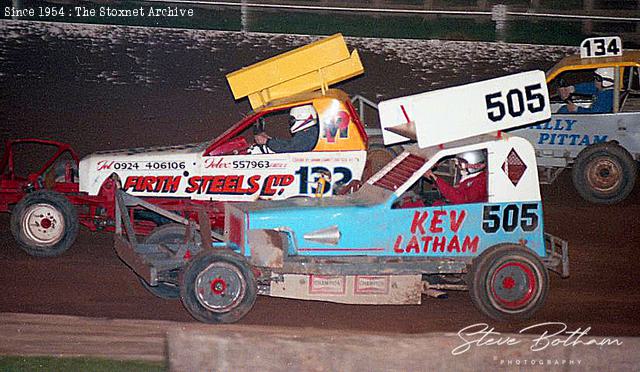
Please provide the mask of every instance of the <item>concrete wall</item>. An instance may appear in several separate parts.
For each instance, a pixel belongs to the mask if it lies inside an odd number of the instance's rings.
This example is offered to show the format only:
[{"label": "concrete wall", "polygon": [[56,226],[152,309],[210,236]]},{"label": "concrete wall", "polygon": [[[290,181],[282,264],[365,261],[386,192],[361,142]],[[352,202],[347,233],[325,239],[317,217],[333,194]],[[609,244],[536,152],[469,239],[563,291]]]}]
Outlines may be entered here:
[{"label": "concrete wall", "polygon": [[[619,338],[583,335],[565,336],[538,340],[543,331],[536,335],[506,334],[487,336],[483,338],[481,334],[463,336],[467,341],[476,340],[466,352],[465,341],[456,333],[441,333],[409,335],[349,333],[311,329],[254,329],[250,327],[216,326],[205,331],[171,330],[168,334],[169,364],[171,371],[294,371],[467,371],[511,369],[619,371],[636,370],[640,369],[640,338]],[[548,342],[557,344],[537,351],[531,350],[542,347]],[[595,342],[604,346],[587,345]],[[551,331],[554,326],[543,327]]]}]

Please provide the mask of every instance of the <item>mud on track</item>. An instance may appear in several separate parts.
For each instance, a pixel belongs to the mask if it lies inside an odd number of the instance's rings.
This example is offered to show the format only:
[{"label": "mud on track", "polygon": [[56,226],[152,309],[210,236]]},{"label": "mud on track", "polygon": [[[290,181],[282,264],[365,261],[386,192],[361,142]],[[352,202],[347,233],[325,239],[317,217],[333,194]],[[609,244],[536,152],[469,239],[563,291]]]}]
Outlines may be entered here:
[{"label": "mud on track", "polygon": [[[0,21],[0,140],[29,136],[70,142],[82,156],[92,151],[127,147],[175,144],[206,141],[227,128],[249,110],[247,102],[234,103],[224,80],[225,73],[308,42],[307,37],[184,30],[152,30],[139,28],[48,24],[7,21]],[[640,192],[637,188],[625,204],[606,207],[590,205],[580,199],[572,189],[568,172],[555,185],[543,187],[546,231],[570,241],[572,278],[562,280],[553,275],[547,304],[533,319],[521,324],[495,324],[480,315],[472,305],[466,292],[452,292],[447,300],[426,299],[421,306],[355,306],[260,297],[242,324],[251,324],[414,333],[437,331],[457,332],[462,327],[486,321],[502,332],[516,332],[522,327],[541,322],[562,321],[571,329],[591,327],[590,335],[640,335],[640,272],[635,268],[640,256]],[[47,259],[32,258],[18,249],[9,232],[9,216],[1,215],[0,226],[0,280],[3,284],[0,312],[21,312],[102,317],[192,321],[179,303],[157,299],[143,290],[134,274],[116,257],[111,235],[82,231],[75,246],[62,257]],[[359,49],[367,74],[339,87],[378,100],[536,68],[546,69],[571,48],[485,43],[362,39],[350,38],[347,43]],[[38,164],[37,154],[25,160],[25,165]]]}]

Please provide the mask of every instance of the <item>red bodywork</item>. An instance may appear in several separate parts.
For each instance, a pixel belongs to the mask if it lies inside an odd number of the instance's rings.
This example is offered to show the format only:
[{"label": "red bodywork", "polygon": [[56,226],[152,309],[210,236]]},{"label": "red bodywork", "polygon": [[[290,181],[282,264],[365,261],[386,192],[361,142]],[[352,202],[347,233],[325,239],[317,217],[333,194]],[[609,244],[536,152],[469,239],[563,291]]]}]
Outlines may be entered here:
[{"label": "red bodywork", "polygon": [[[45,188],[49,188],[60,193],[72,195],[78,194],[78,184],[73,182],[72,175],[70,172],[65,172],[65,178],[64,182],[56,182],[48,187],[44,183],[44,173],[63,155],[68,152],[77,165],[79,161],[79,158],[69,145],[64,143],[53,141],[29,138],[27,139],[19,139],[6,141],[4,154],[0,163],[0,212],[9,212],[11,206],[19,201],[29,192]],[[25,143],[47,145],[56,147],[57,151],[39,170],[34,173],[29,174],[26,178],[18,176],[15,172],[14,155],[14,146],[18,144],[23,144]]]},{"label": "red bodywork", "polygon": [[[68,144],[55,141],[28,138],[7,141],[4,154],[0,165],[0,212],[10,212],[13,206],[29,193],[37,190],[46,189],[63,194],[76,208],[80,224],[93,231],[102,230],[115,232],[115,194],[118,180],[106,179],[97,195],[91,196],[84,192],[79,192],[79,185],[74,178],[73,169],[77,170],[80,158]],[[229,154],[245,154],[250,145],[240,134],[259,118],[274,111],[287,109],[303,102],[310,103],[316,96],[312,96],[302,101],[298,100],[252,113],[228,129],[214,140],[204,152],[204,156],[211,156]],[[224,202],[197,200],[182,198],[143,198],[149,202],[166,210],[171,211],[191,220],[198,221],[198,211],[204,210],[208,213],[212,228],[220,231],[224,229]],[[15,172],[14,155],[14,146],[25,143],[46,146],[54,146],[56,150],[55,154],[49,158],[39,170],[24,177],[17,176]],[[65,170],[64,179],[55,180],[47,176],[51,168],[67,152],[76,164],[68,164]],[[146,236],[158,223],[143,216],[134,216],[135,209],[131,209],[135,232]],[[346,97],[337,98],[344,102],[360,136],[367,148],[367,134],[354,107]]]},{"label": "red bodywork", "polygon": [[[90,196],[83,192],[79,192],[79,184],[74,180],[73,169],[78,169],[79,157],[68,144],[55,141],[28,138],[24,139],[9,140],[5,144],[5,149],[0,166],[0,212],[10,212],[14,205],[30,192],[45,189],[57,192],[64,195],[75,206],[80,224],[93,231],[100,230],[111,232],[115,231],[115,202],[116,180],[108,179],[102,186],[98,195]],[[209,202],[180,199],[146,198],[146,200],[162,208],[176,213],[184,217],[197,221],[197,213],[204,208],[210,218],[212,227],[222,229],[224,221],[224,208],[221,202]],[[14,160],[16,144],[31,144],[56,147],[56,151],[39,170],[24,177],[16,176]],[[64,179],[60,180],[49,179],[45,180],[45,176],[52,166],[68,152],[76,166],[66,165]],[[132,219],[136,232],[146,236],[157,224],[147,219],[134,218],[132,209]]]},{"label": "red bodywork", "polygon": [[[270,108],[265,108],[259,111],[250,114],[218,136],[208,147],[204,152],[204,156],[211,156],[235,153],[246,153],[249,145],[240,134],[244,131],[259,118],[275,111],[282,111],[301,104],[301,101],[295,101],[291,103]],[[360,137],[363,139],[365,148],[368,148],[368,137],[364,126],[354,106],[348,99],[342,100],[350,114],[351,119],[355,125]]]}]

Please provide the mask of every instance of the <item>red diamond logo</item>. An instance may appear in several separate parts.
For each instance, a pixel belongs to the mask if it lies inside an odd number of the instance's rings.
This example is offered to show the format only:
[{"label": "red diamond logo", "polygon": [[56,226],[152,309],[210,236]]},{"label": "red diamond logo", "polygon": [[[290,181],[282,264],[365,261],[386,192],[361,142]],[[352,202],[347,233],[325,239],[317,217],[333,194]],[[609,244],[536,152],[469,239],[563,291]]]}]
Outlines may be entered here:
[{"label": "red diamond logo", "polygon": [[502,165],[502,169],[515,187],[518,183],[527,169],[527,167],[519,156],[513,148],[509,154],[507,158]]}]

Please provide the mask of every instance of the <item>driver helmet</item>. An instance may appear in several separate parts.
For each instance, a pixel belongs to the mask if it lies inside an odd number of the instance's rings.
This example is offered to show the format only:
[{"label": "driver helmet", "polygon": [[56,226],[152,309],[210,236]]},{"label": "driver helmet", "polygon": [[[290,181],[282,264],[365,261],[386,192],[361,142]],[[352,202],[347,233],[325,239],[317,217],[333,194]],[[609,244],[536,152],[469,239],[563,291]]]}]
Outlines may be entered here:
[{"label": "driver helmet", "polygon": [[614,73],[613,68],[599,68],[594,71],[596,81],[602,82],[602,86],[603,88],[607,88],[613,86],[614,82]]},{"label": "driver helmet", "polygon": [[484,151],[480,150],[476,150],[472,151],[469,151],[456,155],[458,162],[466,164],[466,170],[468,174],[472,174],[477,173],[483,170],[486,166],[486,157]]},{"label": "driver helmet", "polygon": [[290,131],[292,134],[309,128],[317,124],[317,113],[311,104],[295,107],[290,110]]}]

